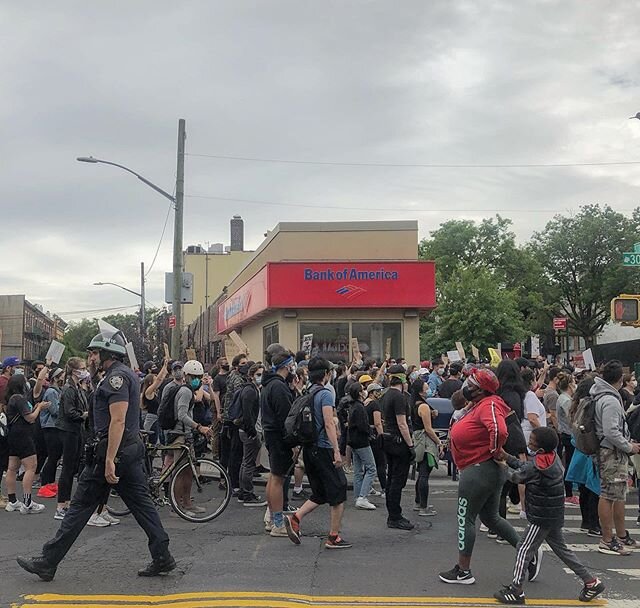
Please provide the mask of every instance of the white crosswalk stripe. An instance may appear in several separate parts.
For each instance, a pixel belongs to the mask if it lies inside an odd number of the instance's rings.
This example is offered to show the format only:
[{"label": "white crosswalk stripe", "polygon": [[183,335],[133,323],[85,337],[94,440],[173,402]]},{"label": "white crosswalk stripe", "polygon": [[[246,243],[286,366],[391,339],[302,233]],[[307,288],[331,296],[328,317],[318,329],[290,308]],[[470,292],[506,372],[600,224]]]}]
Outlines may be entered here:
[{"label": "white crosswalk stripe", "polygon": [[[627,569],[611,568],[607,568],[607,571],[613,572],[627,576],[631,578],[640,580],[640,569]],[[565,573],[573,575],[572,569],[565,567],[563,569]]]},{"label": "white crosswalk stripe", "polygon": [[[566,527],[562,530],[567,534],[577,534],[586,535],[586,532],[584,532],[579,528],[568,528]],[[640,536],[640,528],[627,528],[627,530],[632,536],[636,535]],[[523,532],[526,528],[524,527],[514,526],[514,529],[519,532]]]}]

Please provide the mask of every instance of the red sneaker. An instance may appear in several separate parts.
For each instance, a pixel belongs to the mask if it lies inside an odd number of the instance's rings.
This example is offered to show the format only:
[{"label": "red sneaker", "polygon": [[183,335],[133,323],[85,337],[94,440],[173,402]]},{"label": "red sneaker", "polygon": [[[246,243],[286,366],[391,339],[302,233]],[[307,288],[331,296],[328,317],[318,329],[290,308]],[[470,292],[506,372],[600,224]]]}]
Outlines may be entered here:
[{"label": "red sneaker", "polygon": [[57,484],[48,484],[38,489],[37,496],[41,498],[53,498],[57,496]]}]

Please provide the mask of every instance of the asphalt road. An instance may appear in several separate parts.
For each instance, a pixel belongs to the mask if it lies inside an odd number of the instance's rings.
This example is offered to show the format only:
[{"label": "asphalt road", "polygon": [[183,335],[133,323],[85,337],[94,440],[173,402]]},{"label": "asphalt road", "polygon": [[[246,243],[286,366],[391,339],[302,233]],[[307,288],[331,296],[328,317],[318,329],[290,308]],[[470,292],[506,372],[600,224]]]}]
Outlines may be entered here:
[{"label": "asphalt road", "polygon": [[[302,546],[295,546],[287,539],[270,538],[263,531],[263,508],[246,508],[234,501],[219,519],[209,524],[188,524],[163,507],[161,516],[171,538],[171,549],[179,564],[177,572],[158,579],[141,579],[135,575],[138,568],[148,561],[146,538],[129,515],[118,526],[86,529],[61,565],[54,581],[47,584],[19,569],[14,558],[19,554],[35,554],[56,529],[53,500],[45,500],[48,509],[42,514],[28,516],[0,511],[0,606],[32,607],[109,606],[170,606],[177,608],[217,606],[258,606],[286,608],[299,605],[420,606],[477,606],[490,604],[493,591],[510,580],[515,553],[511,547],[499,545],[479,532],[472,567],[477,583],[470,586],[447,585],[438,581],[437,572],[452,567],[456,560],[455,485],[438,470],[432,484],[432,502],[439,513],[435,518],[420,518],[412,514],[413,488],[405,489],[404,504],[411,519],[418,524],[413,532],[386,529],[384,505],[373,513],[347,508],[342,535],[353,543],[353,549],[329,552],[322,544],[328,521],[328,508],[322,508],[304,520]],[[597,541],[579,532],[579,509],[567,509],[567,538],[590,569],[607,583],[610,605],[640,606],[640,550],[630,557],[605,556],[596,552]],[[547,552],[539,580],[526,586],[527,602],[542,606],[573,605],[582,584],[571,574],[567,574],[558,558]],[[637,531],[637,496],[635,492],[629,496],[628,527]],[[433,521],[433,529],[422,527],[423,519]]]}]

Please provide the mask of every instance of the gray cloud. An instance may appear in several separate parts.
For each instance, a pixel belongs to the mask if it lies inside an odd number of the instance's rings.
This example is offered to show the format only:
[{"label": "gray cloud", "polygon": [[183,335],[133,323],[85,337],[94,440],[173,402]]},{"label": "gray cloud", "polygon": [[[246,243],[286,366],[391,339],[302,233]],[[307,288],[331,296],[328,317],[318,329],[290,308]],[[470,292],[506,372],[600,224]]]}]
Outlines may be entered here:
[{"label": "gray cloud", "polygon": [[[164,1],[89,5],[79,2],[0,3],[0,19],[11,26],[2,37],[0,113],[2,124],[0,179],[3,185],[0,284],[4,293],[19,292],[55,311],[72,311],[135,304],[135,298],[117,290],[91,286],[94,281],[113,281],[137,289],[140,261],[151,262],[168,208],[163,199],[133,178],[110,167],[78,164],[74,157],[89,154],[127,164],[168,190],[174,187],[177,117],[187,119],[188,152],[272,158],[357,162],[497,164],[640,159],[640,122],[626,120],[638,110],[640,40],[634,4],[599,2],[426,2],[380,3],[362,1],[309,3],[275,1],[269,2],[230,1],[175,3]],[[496,210],[513,218],[518,237],[524,241],[556,212],[571,211],[583,203],[604,202],[628,212],[640,201],[640,166],[533,169],[451,169],[344,167],[250,163],[188,156],[186,188],[188,194],[308,205],[304,207],[275,206],[187,197],[184,243],[228,242],[228,219],[237,212],[245,218],[248,246],[257,247],[264,232],[280,221],[418,218],[422,236],[448,218],[491,216]],[[172,217],[148,286],[149,301],[163,301],[164,272],[171,268]]]}]

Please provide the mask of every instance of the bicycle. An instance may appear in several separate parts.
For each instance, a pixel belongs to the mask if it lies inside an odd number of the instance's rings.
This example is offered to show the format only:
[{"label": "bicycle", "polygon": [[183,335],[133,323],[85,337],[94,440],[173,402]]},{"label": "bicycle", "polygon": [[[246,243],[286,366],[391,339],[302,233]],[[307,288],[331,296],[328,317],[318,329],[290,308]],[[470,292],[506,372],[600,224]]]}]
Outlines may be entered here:
[{"label": "bicycle", "polygon": [[[204,523],[214,520],[227,508],[231,498],[231,485],[226,469],[212,459],[195,456],[190,446],[184,444],[177,446],[151,445],[148,441],[148,433],[141,431],[141,435],[145,438],[145,465],[151,497],[155,504],[160,507],[170,504],[173,509],[180,517],[192,523]],[[196,492],[196,500],[192,499],[192,504],[187,508],[180,503],[176,495],[176,481],[190,470],[192,478],[191,488]],[[126,516],[131,512],[116,491],[112,489],[106,507],[108,512],[115,517]],[[162,467],[162,450],[172,450],[175,454],[174,460],[164,471]],[[168,484],[167,496],[163,495]]]}]

